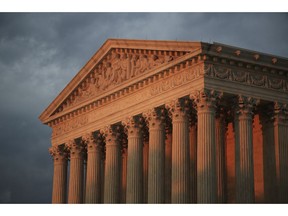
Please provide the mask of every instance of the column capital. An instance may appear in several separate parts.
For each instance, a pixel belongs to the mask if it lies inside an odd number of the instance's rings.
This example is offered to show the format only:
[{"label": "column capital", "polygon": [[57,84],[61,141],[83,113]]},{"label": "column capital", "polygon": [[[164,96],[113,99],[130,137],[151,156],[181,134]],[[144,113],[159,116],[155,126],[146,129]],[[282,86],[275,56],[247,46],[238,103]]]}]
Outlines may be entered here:
[{"label": "column capital", "polygon": [[199,90],[196,90],[190,94],[190,97],[194,102],[198,110],[201,109],[215,108],[219,99],[221,99],[223,95],[223,92],[221,92],[211,89],[213,90],[207,89],[203,89]]},{"label": "column capital", "polygon": [[85,154],[84,149],[85,149],[83,145],[81,144],[83,143],[79,144],[74,140],[69,140],[66,144],[67,148],[70,152],[70,156],[71,160],[73,158],[83,158]]},{"label": "column capital", "polygon": [[123,125],[125,130],[129,136],[133,136],[135,134],[141,133],[141,130],[144,126],[144,118],[141,116],[131,116],[129,117],[128,117],[124,120],[122,120],[122,125]]},{"label": "column capital", "polygon": [[67,149],[65,145],[60,145],[56,146],[53,146],[49,148],[49,152],[50,154],[53,158],[54,162],[58,162],[61,163],[67,161],[68,157],[68,154]]},{"label": "column capital", "polygon": [[288,116],[288,108],[287,104],[285,104],[278,102],[274,102],[274,117],[273,115],[274,119],[274,122],[277,123],[283,124],[287,124]]},{"label": "column capital", "polygon": [[238,115],[242,115],[244,114],[253,116],[253,111],[256,105],[258,105],[260,101],[258,99],[251,97],[240,95],[239,94],[235,100],[235,104],[236,112]]},{"label": "column capital", "polygon": [[189,108],[185,102],[187,100],[183,99],[175,99],[165,104],[166,109],[169,111],[168,113],[170,117],[172,120],[173,121],[177,120],[181,120],[187,116]]},{"label": "column capital", "polygon": [[118,145],[121,133],[120,132],[120,126],[116,125],[108,125],[106,126],[100,130],[100,134],[101,132],[105,138],[106,146],[109,145]]},{"label": "column capital", "polygon": [[164,108],[160,108],[156,109],[157,108],[152,108],[143,113],[143,117],[144,117],[150,130],[153,129],[159,128],[164,125],[165,115],[165,110]]},{"label": "column capital", "polygon": [[90,152],[101,151],[102,144],[103,142],[103,138],[101,134],[99,133],[98,132],[95,136],[92,131],[91,133],[87,133],[82,136],[82,140],[84,145],[86,146],[88,153]]}]

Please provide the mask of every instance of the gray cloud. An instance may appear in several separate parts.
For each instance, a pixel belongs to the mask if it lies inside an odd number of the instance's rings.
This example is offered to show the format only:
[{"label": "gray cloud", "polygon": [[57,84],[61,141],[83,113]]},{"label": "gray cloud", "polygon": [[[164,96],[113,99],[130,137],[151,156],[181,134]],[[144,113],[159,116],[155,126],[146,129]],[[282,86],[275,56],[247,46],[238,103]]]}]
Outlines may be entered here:
[{"label": "gray cloud", "polygon": [[7,203],[49,203],[51,199],[53,167],[52,161],[48,153],[50,142],[51,129],[47,126],[42,125],[38,119],[41,112],[46,108],[104,42],[108,38],[156,39],[161,40],[188,40],[212,42],[214,41],[288,57],[288,24],[288,13],[260,13],[238,14],[228,13],[76,13],[0,13],[0,97],[1,101],[0,110],[0,168],[1,172],[0,183],[0,202]]}]

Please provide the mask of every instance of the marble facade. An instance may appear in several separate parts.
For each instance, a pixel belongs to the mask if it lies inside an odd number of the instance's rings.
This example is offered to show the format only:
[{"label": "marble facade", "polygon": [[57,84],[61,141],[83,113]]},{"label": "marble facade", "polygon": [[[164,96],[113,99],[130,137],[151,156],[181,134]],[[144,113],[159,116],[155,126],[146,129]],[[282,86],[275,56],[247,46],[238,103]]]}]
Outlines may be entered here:
[{"label": "marble facade", "polygon": [[95,54],[39,117],[42,122],[52,128],[52,146],[49,150],[54,162],[52,203],[255,203],[288,203],[288,138],[288,60],[280,57],[217,43],[212,44],[199,42],[163,41],[108,39]]}]

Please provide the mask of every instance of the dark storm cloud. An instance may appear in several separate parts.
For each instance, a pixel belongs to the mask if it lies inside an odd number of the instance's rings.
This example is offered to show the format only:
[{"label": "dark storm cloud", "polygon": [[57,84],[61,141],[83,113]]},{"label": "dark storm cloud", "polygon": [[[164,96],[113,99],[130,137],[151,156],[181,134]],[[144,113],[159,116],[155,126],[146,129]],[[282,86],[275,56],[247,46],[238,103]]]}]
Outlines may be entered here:
[{"label": "dark storm cloud", "polygon": [[215,41],[254,50],[288,57],[288,24],[288,14],[259,14],[199,13],[87,13],[71,13],[67,14],[51,13],[28,13],[14,14],[1,13],[0,18],[0,123],[0,168],[1,172],[0,183],[0,202],[25,203],[46,203],[51,201],[52,180],[53,166],[48,151],[50,145],[50,128],[41,124],[38,118],[40,114],[76,74],[104,42],[108,38],[124,38],[174,40],[191,40],[211,42]]}]

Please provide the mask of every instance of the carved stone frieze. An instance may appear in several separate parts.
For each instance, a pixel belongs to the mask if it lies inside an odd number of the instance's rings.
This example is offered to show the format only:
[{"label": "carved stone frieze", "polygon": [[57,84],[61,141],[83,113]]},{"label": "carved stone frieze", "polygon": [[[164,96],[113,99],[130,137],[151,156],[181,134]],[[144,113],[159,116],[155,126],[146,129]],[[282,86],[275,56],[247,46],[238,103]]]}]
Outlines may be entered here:
[{"label": "carved stone frieze", "polygon": [[82,115],[80,116],[75,118],[70,120],[71,121],[64,122],[59,124],[54,127],[53,126],[52,136],[58,136],[68,132],[74,129],[76,129],[82,126],[87,124],[88,122],[88,116],[86,115]]},{"label": "carved stone frieze", "polygon": [[265,74],[260,71],[252,71],[239,68],[230,68],[226,66],[211,64],[205,64],[205,73],[204,71],[205,76],[236,82],[254,86],[287,92],[288,91],[287,84],[287,80],[273,77],[273,76],[266,74]]},{"label": "carved stone frieze", "polygon": [[105,91],[111,89],[125,81],[144,73],[162,64],[167,63],[178,57],[170,55],[140,54],[132,54],[122,53],[114,51],[109,54],[96,68],[91,71],[91,76],[84,81],[79,85],[78,89],[73,92],[70,96],[56,112],[60,112],[70,107],[85,101],[90,98],[98,95]]},{"label": "carved stone frieze", "polygon": [[180,86],[197,78],[198,78],[204,74],[204,70],[203,65],[199,64],[201,65],[193,66],[189,67],[185,69],[179,73],[174,75],[173,78],[170,78],[170,77],[159,83],[152,86],[150,92],[152,96],[157,95],[174,88],[178,86]]}]

